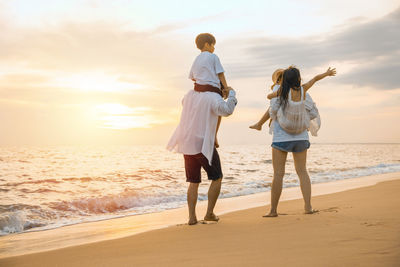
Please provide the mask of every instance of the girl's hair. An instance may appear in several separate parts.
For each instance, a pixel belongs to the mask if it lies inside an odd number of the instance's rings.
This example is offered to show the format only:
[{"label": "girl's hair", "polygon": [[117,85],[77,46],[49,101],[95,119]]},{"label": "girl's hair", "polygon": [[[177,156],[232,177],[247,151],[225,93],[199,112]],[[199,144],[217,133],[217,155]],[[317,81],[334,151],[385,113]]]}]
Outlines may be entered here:
[{"label": "girl's hair", "polygon": [[272,79],[274,83],[271,87],[271,91],[276,84],[280,84],[282,79],[282,77],[284,70],[282,69],[277,69],[272,75]]},{"label": "girl's hair", "polygon": [[300,72],[296,67],[292,66],[291,65],[288,69],[284,70],[282,77],[282,81],[279,92],[280,92],[279,96],[281,104],[282,105],[284,110],[286,106],[288,101],[288,95],[291,88],[295,90],[299,90],[301,85],[301,79]]}]

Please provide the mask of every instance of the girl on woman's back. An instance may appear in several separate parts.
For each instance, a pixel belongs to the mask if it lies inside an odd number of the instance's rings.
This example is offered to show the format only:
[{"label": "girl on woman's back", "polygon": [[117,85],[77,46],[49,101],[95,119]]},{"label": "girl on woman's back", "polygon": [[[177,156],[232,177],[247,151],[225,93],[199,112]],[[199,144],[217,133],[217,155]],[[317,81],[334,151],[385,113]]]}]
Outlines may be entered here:
[{"label": "girl on woman's back", "polygon": [[[307,150],[310,146],[306,125],[302,122],[306,122],[308,116],[303,116],[306,112],[303,102],[306,97],[306,92],[313,86],[315,82],[328,76],[332,76],[336,75],[336,70],[330,68],[324,73],[316,76],[311,80],[301,86],[301,79],[300,72],[297,68],[291,67],[284,71],[281,86],[277,94],[278,97],[271,100],[270,113],[273,123],[272,162],[274,170],[274,176],[271,191],[271,205],[270,212],[263,217],[278,217],[277,208],[282,189],[283,178],[285,173],[285,165],[288,152],[292,152],[296,171],[299,177],[301,189],[305,203],[304,208],[306,214],[314,213],[311,204],[311,182],[306,167]],[[286,128],[295,131],[300,131],[297,133],[290,133]],[[280,127],[282,123],[286,127]]]}]

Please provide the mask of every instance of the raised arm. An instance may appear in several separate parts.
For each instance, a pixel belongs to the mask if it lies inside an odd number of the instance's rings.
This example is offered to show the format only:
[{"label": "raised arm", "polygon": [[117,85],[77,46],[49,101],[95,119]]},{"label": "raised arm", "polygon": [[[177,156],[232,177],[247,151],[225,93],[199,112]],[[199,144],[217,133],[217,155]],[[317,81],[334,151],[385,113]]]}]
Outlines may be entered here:
[{"label": "raised arm", "polygon": [[305,92],[309,90],[314,84],[316,82],[328,76],[335,76],[336,74],[336,68],[331,69],[330,66],[327,71],[323,73],[316,76],[308,82],[302,85]]}]

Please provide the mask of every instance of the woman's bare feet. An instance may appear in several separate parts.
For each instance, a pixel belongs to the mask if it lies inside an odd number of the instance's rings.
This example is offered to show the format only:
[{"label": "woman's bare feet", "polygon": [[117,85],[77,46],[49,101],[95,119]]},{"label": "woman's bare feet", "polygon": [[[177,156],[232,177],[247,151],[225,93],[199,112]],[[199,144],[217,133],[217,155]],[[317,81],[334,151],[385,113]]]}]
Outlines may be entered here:
[{"label": "woman's bare feet", "polygon": [[249,126],[249,128],[254,129],[260,131],[262,129],[262,125],[261,125],[257,123],[256,124]]},{"label": "woman's bare feet", "polygon": [[194,225],[198,223],[196,216],[195,218],[190,218],[188,222],[188,225]]},{"label": "woman's bare feet", "polygon": [[276,212],[272,212],[268,213],[262,216],[265,217],[278,217],[278,213]]},{"label": "woman's bare feet", "polygon": [[209,214],[207,214],[204,218],[205,221],[217,221],[215,222],[219,221],[219,217],[217,216],[213,213]]}]

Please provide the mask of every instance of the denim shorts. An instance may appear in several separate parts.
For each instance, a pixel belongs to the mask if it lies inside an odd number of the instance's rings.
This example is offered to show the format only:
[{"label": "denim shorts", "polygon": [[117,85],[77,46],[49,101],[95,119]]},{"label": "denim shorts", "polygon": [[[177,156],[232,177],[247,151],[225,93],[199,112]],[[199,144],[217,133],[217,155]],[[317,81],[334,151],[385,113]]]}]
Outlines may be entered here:
[{"label": "denim shorts", "polygon": [[307,140],[298,140],[294,141],[278,142],[273,142],[270,146],[281,151],[290,152],[302,152],[310,147],[310,142]]}]

